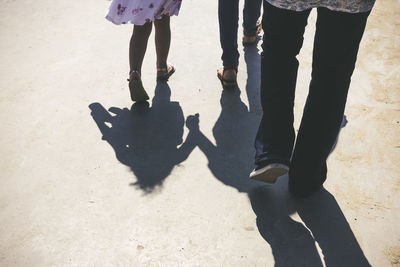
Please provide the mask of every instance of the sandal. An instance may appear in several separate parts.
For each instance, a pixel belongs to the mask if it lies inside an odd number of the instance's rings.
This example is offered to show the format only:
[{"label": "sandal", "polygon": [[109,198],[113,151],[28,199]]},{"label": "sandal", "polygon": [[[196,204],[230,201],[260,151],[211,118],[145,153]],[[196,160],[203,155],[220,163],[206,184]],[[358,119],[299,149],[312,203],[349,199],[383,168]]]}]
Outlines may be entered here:
[{"label": "sandal", "polygon": [[136,102],[145,101],[149,99],[149,98],[144,88],[141,80],[141,76],[139,71],[134,70],[130,72],[130,76],[127,80],[129,83],[129,87],[131,99],[133,101],[138,101]]},{"label": "sandal", "polygon": [[172,76],[172,75],[175,71],[176,70],[174,65],[169,63],[168,62],[167,67],[163,68],[157,68],[157,81],[168,81],[169,77]]},{"label": "sandal", "polygon": [[250,35],[247,35],[245,30],[243,30],[243,35],[242,42],[243,46],[246,46],[255,44],[257,40],[258,36],[260,33],[262,29],[262,26],[260,21],[257,21],[258,26],[255,33]]},{"label": "sandal", "polygon": [[238,70],[236,66],[234,67],[222,67],[217,70],[217,76],[220,80],[224,88],[225,87],[233,87],[237,86],[237,74]]}]

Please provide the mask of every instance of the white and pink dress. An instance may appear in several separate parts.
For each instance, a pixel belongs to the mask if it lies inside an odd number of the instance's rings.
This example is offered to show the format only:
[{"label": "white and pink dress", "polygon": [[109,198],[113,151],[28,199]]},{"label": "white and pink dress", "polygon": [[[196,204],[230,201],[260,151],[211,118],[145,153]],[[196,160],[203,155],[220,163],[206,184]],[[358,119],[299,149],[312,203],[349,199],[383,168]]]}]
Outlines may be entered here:
[{"label": "white and pink dress", "polygon": [[157,19],[161,19],[164,15],[169,16],[178,15],[182,0],[113,0],[106,18],[113,23],[118,25],[123,24],[129,23],[137,25],[142,25],[148,22],[153,21]]}]

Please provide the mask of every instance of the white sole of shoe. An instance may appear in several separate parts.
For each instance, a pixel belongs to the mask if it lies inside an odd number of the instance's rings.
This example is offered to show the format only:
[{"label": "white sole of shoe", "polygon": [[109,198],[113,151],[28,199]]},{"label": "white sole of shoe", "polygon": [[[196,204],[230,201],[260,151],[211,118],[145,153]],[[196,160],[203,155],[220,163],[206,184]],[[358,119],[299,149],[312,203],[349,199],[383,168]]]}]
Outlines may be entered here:
[{"label": "white sole of shoe", "polygon": [[287,173],[289,170],[288,166],[287,166],[283,164],[276,163],[272,163],[258,170],[255,170],[250,173],[250,179],[252,179],[264,182],[271,183],[275,183],[278,177],[279,177]]}]

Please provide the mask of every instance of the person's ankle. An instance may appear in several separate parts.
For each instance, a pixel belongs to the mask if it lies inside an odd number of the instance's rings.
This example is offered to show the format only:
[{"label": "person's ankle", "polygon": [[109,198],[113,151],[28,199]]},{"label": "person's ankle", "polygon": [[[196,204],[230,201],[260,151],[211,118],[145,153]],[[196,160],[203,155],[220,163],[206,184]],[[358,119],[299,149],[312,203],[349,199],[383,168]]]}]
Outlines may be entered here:
[{"label": "person's ankle", "polygon": [[167,69],[168,64],[166,63],[168,62],[157,63],[159,62],[156,63],[157,69]]},{"label": "person's ankle", "polygon": [[285,159],[280,157],[275,157],[277,158],[271,158],[264,160],[256,160],[255,165],[255,169],[260,169],[265,167],[271,164],[280,164],[289,168],[290,164],[290,160],[289,159]]},{"label": "person's ankle", "polygon": [[141,72],[138,70],[131,70],[129,73],[129,79],[134,79],[141,80]]},{"label": "person's ankle", "polygon": [[238,66],[223,66],[223,69],[226,70],[233,70],[238,71]]}]

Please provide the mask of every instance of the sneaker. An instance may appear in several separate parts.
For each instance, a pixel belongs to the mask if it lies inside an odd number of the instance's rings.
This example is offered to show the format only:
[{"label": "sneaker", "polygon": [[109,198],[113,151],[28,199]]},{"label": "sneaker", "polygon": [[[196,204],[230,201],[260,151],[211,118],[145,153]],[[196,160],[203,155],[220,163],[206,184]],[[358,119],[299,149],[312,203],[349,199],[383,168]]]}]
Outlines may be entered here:
[{"label": "sneaker", "polygon": [[261,168],[257,168],[250,173],[250,179],[252,179],[269,183],[275,183],[278,177],[279,177],[285,174],[289,171],[289,167],[287,165],[279,163],[271,163],[266,166]]}]

